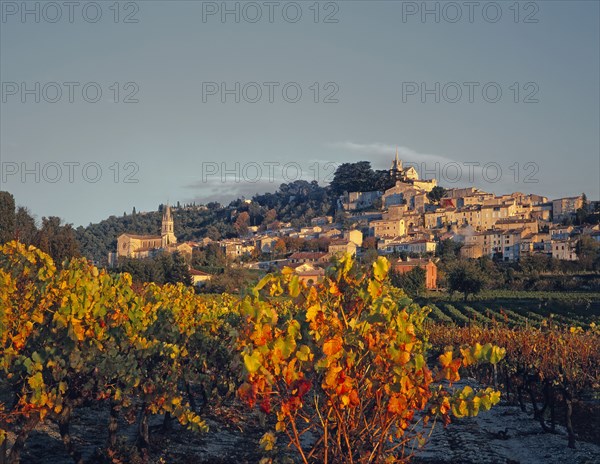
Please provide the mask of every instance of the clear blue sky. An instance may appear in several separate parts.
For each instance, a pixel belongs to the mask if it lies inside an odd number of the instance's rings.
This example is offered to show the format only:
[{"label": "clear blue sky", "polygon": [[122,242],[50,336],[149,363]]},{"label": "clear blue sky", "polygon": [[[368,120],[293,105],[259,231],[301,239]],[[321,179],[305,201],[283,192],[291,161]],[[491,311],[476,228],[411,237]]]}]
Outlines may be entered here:
[{"label": "clear blue sky", "polygon": [[[37,217],[56,215],[76,225],[96,222],[112,214],[155,209],[159,203],[220,200],[226,202],[241,195],[275,190],[281,181],[296,179],[300,166],[303,179],[326,182],[336,163],[369,160],[375,168],[388,168],[397,145],[404,160],[419,163],[434,172],[438,163],[443,186],[474,185],[494,193],[533,192],[556,198],[586,192],[590,199],[600,198],[600,126],[599,1],[555,1],[521,2],[515,19],[514,1],[498,2],[502,16],[494,22],[498,10],[483,0],[470,17],[467,4],[456,2],[463,17],[452,23],[458,11],[441,2],[426,2],[429,9],[439,8],[439,19],[432,13],[422,17],[424,2],[376,1],[321,2],[316,23],[314,1],[298,2],[303,17],[293,23],[297,8],[281,1],[270,23],[268,3],[256,1],[263,17],[253,24],[258,9],[240,4],[240,17],[209,14],[223,2],[163,1],[121,2],[116,23],[113,2],[98,2],[102,17],[95,23],[96,7],[75,7],[71,24],[68,7],[59,2],[60,12],[40,1],[39,19],[31,12],[22,17],[21,2],[2,2],[0,77],[2,84],[0,152],[3,171],[0,188],[14,194],[18,204],[28,206]],[[222,83],[233,89],[240,82],[240,103],[227,93],[221,98]],[[297,104],[286,101],[281,88],[288,82],[287,99],[293,100],[298,86],[303,92]],[[98,86],[103,94],[95,104],[84,100],[82,88],[88,82],[86,98],[94,101]],[[232,171],[223,183],[213,172],[224,168]],[[132,92],[139,103],[123,103]],[[263,94],[258,99],[255,87],[249,82],[257,82]],[[439,95],[420,91],[434,89],[439,82]],[[503,95],[492,104],[498,87]],[[35,12],[37,2],[25,2]],[[69,85],[73,90],[73,103],[69,102]],[[103,176],[94,181],[99,166]],[[123,22],[127,15],[138,23]],[[467,89],[474,88],[472,103]],[[226,4],[234,11],[237,2]]]}]

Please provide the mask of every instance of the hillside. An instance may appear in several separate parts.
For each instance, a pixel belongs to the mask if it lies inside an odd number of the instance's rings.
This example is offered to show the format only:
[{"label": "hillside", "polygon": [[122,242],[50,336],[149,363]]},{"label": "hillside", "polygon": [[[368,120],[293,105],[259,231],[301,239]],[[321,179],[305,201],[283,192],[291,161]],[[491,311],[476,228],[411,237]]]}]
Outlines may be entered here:
[{"label": "hillside", "polygon": [[[243,212],[248,212],[250,226],[265,226],[276,221],[290,222],[295,226],[301,226],[318,216],[332,213],[336,201],[329,187],[320,187],[316,182],[296,181],[289,184],[283,184],[273,193],[255,195],[250,203],[240,199],[233,201],[225,207],[217,203],[210,203],[206,205],[189,205],[172,207],[174,218],[174,228],[179,241],[197,241],[207,237],[215,240],[237,236],[235,221],[238,215]],[[144,234],[156,234],[160,232],[162,204],[156,211],[140,213],[133,212],[120,217],[112,216],[99,223],[77,228],[76,233],[83,255],[99,263],[104,263],[109,252],[115,251],[118,237],[121,233]]]}]

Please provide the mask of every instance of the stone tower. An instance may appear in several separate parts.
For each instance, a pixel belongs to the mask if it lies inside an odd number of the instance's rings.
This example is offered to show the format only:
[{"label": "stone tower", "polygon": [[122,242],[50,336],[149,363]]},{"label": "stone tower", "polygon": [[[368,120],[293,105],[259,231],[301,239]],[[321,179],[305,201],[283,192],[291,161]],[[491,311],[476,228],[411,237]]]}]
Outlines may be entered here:
[{"label": "stone tower", "polygon": [[398,153],[398,148],[396,148],[396,154],[395,158],[392,163],[390,170],[390,176],[394,181],[403,180],[403,173],[404,175],[402,159],[401,161],[399,158]]},{"label": "stone tower", "polygon": [[170,206],[167,204],[163,212],[161,233],[162,241],[162,247],[165,248],[169,245],[174,244],[178,241],[174,233],[174,226],[173,219],[171,213]]}]

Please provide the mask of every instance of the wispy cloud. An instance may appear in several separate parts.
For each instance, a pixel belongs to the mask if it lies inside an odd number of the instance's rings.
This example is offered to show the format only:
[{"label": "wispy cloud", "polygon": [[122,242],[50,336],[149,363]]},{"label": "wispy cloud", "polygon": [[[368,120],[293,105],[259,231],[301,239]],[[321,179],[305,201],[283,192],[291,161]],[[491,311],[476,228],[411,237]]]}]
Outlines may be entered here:
[{"label": "wispy cloud", "polygon": [[283,181],[275,178],[272,182],[268,180],[260,180],[256,182],[238,181],[232,180],[223,182],[218,179],[208,179],[204,182],[199,181],[183,186],[194,191],[190,200],[205,204],[212,201],[217,201],[224,204],[228,204],[229,202],[241,197],[252,198],[255,194],[269,192],[275,192]]},{"label": "wispy cloud", "polygon": [[[385,157],[384,161],[387,163],[395,156],[396,150],[396,146],[379,142],[371,143],[358,143],[349,141],[337,142],[330,144],[331,147],[348,151],[362,156],[362,159],[369,160],[371,156]],[[456,161],[443,155],[421,153],[406,146],[397,146],[399,157],[405,162],[419,164],[425,163],[427,165],[438,163],[443,164]]]}]

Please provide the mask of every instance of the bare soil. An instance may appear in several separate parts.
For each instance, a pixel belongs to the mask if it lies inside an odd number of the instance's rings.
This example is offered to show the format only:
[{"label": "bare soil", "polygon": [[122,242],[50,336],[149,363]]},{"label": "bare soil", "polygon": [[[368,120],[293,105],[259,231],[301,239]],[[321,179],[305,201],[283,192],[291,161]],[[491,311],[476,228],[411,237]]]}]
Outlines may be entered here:
[{"label": "bare soil", "polygon": [[[600,444],[579,441],[575,450],[567,448],[566,431],[559,425],[555,434],[543,433],[539,424],[517,406],[503,403],[475,418],[456,420],[448,427],[437,425],[424,449],[415,451],[414,462],[418,464],[443,464],[450,463],[473,464],[520,464],[541,463],[572,464],[591,464],[600,463]],[[192,464],[258,463],[263,455],[257,442],[265,431],[256,415],[248,413],[244,406],[236,403],[204,414],[211,431],[203,434],[191,432],[174,422],[171,430],[163,430],[162,416],[151,418],[151,444],[148,461],[152,464]],[[104,448],[107,437],[106,427],[108,416],[107,411],[99,408],[82,408],[74,418],[71,429],[74,440],[88,462],[103,462],[98,456],[100,449]],[[20,462],[26,464],[69,464],[73,462],[65,451],[56,424],[48,423],[35,430],[28,441]],[[132,463],[142,462],[135,446],[136,427],[121,421],[119,428],[121,439],[115,462]],[[293,451],[286,447],[285,436],[277,438],[280,451],[278,462],[295,462]]]}]

